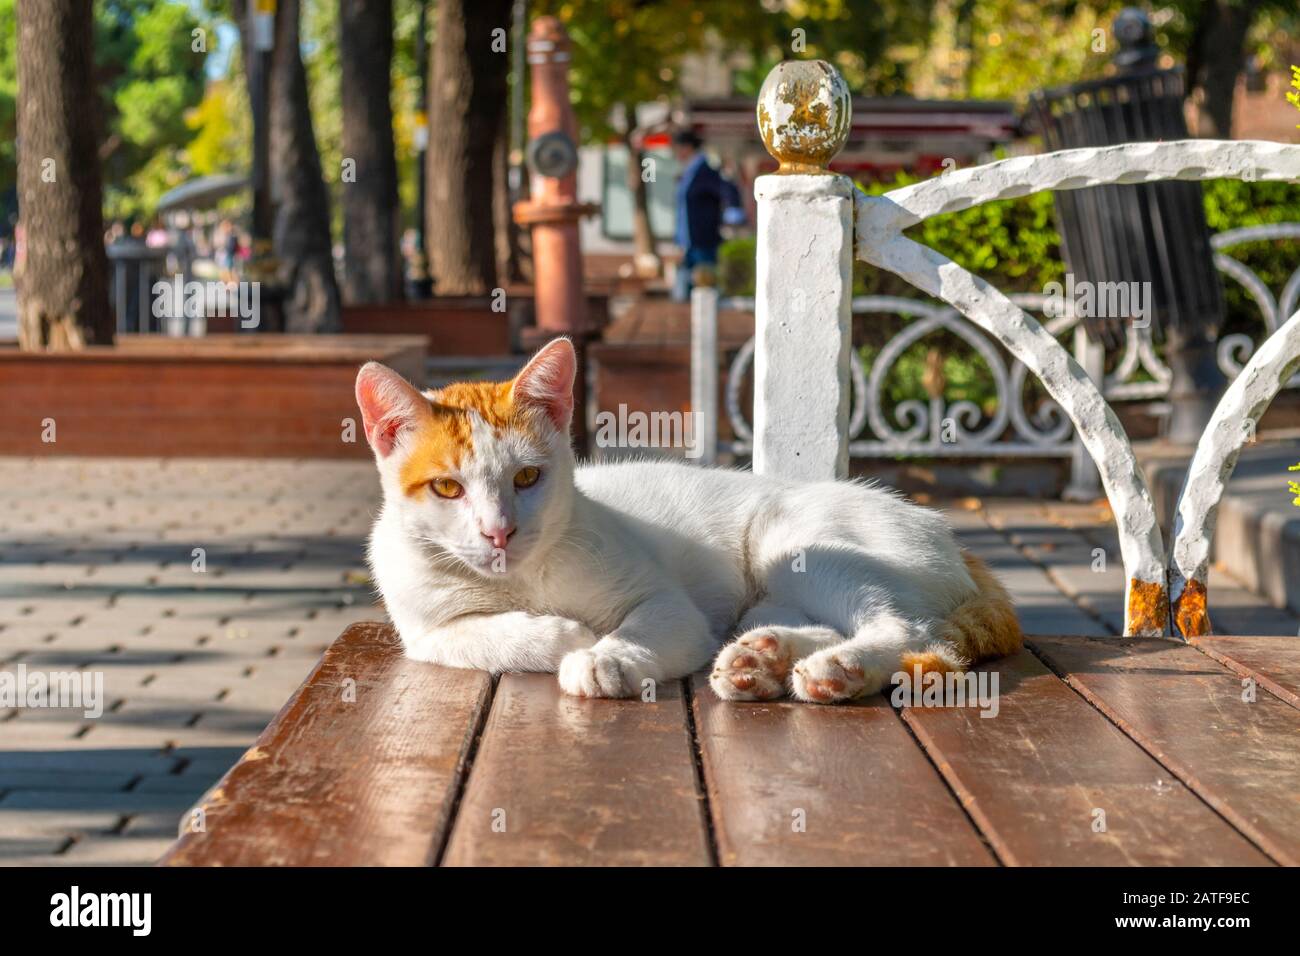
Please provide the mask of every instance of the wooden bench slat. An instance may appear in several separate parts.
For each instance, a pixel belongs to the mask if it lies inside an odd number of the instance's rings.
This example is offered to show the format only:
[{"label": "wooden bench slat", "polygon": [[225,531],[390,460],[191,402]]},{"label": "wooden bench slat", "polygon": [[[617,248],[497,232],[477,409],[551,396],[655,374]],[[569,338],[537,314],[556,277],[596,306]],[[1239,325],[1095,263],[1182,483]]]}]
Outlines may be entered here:
[{"label": "wooden bench slat", "polygon": [[1286,636],[1247,637],[1213,635],[1193,639],[1192,643],[1226,666],[1240,674],[1253,677],[1270,692],[1300,708],[1300,637]]},{"label": "wooden bench slat", "polygon": [[[327,651],[313,673],[244,756],[200,802],[206,817],[205,833],[186,832],[161,861],[172,865],[430,865],[443,839],[468,751],[491,696],[491,678],[483,672],[449,669],[405,659],[393,629],[380,623],[353,624]],[[348,678],[355,680],[355,703],[344,699]]]},{"label": "wooden bench slat", "polygon": [[[1003,861],[1009,865],[1269,865],[1269,859],[1027,651],[976,669],[1000,674],[997,716],[981,717],[979,707],[908,707],[903,715]],[[1097,809],[1104,811],[1105,832],[1093,831]]]},{"label": "wooden bench slat", "polygon": [[1278,863],[1300,865],[1300,712],[1267,693],[1258,693],[1254,702],[1243,701],[1242,678],[1193,647],[1170,640],[1123,638],[1066,638],[1034,637],[1030,644],[1067,680],[1210,805]]},{"label": "wooden bench slat", "polygon": [[[701,676],[692,679],[697,730],[721,863],[729,865],[994,865],[994,858],[937,773],[882,696],[853,704],[827,707],[794,702],[745,703],[720,701]],[[795,828],[802,810],[803,832]]]},{"label": "wooden bench slat", "polygon": [[554,674],[508,674],[501,677],[443,861],[447,865],[711,865],[711,857],[681,683],[660,684],[655,702],[572,698],[561,693]]}]

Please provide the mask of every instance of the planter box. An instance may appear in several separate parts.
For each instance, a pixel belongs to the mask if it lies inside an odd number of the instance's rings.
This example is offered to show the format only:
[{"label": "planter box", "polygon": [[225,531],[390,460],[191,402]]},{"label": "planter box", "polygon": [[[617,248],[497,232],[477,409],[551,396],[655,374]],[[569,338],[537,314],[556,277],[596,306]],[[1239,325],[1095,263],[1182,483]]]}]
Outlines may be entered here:
[{"label": "planter box", "polygon": [[[430,357],[502,356],[520,351],[519,336],[522,329],[534,322],[534,299],[530,288],[526,291],[507,290],[505,312],[492,311],[492,297],[485,296],[439,297],[427,300],[342,307],[343,332],[353,334],[415,334],[427,336]],[[608,296],[588,294],[588,325],[595,330],[607,323]]]},{"label": "planter box", "polygon": [[495,356],[512,353],[511,312],[493,312],[489,298],[471,296],[368,305],[344,306],[341,313],[343,331],[348,334],[419,335],[427,337],[429,356]]},{"label": "planter box", "polygon": [[[355,371],[367,360],[384,361],[418,384],[423,382],[426,341],[420,336],[300,336],[243,334],[190,339],[125,335],[113,347],[93,347],[77,353],[22,353],[12,345],[0,344],[0,455],[201,456],[362,458],[369,455],[354,398]],[[355,441],[344,441],[344,418],[355,421]],[[54,442],[43,441],[46,419],[54,420]]]}]

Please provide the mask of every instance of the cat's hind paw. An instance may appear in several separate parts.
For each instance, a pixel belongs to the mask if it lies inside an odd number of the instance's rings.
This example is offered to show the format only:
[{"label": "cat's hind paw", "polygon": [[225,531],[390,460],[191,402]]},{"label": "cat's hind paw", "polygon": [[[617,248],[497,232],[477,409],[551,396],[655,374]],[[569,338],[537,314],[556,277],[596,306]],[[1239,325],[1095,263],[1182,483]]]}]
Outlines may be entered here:
[{"label": "cat's hind paw", "polygon": [[848,652],[830,648],[812,655],[800,661],[794,667],[791,680],[794,697],[802,701],[822,703],[833,703],[879,692],[884,683],[884,676],[851,656]]},{"label": "cat's hind paw", "polygon": [[719,697],[726,700],[768,700],[784,696],[793,657],[790,642],[783,641],[774,628],[759,628],[748,632],[722,649],[718,654],[710,679],[710,686]]}]

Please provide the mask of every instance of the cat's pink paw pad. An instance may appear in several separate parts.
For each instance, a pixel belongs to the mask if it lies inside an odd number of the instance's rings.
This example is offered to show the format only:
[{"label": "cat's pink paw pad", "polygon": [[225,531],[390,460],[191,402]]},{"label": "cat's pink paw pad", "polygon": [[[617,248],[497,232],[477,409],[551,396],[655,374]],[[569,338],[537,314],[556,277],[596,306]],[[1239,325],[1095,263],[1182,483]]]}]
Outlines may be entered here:
[{"label": "cat's pink paw pad", "polygon": [[792,681],[795,696],[802,700],[821,703],[831,703],[860,696],[867,692],[867,676],[863,668],[829,653],[818,653],[804,660],[795,666]]},{"label": "cat's pink paw pad", "polygon": [[769,700],[784,695],[791,662],[790,653],[774,635],[758,633],[745,635],[722,649],[716,661],[709,683],[720,698],[732,700]]}]

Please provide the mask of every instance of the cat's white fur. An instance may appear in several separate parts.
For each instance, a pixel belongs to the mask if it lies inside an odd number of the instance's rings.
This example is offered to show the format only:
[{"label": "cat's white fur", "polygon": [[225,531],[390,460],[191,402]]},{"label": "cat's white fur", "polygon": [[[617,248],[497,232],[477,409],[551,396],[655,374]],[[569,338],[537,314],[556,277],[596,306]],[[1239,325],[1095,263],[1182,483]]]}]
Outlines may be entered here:
[{"label": "cat's white fur", "polygon": [[[375,448],[385,498],[368,549],[373,576],[410,657],[452,666],[505,671],[557,672],[563,691],[582,696],[649,696],[655,683],[693,673],[719,654],[712,686],[725,698],[771,697],[786,690],[805,700],[840,699],[879,689],[909,651],[928,650],[955,658],[952,648],[935,643],[943,619],[976,590],[944,518],[877,487],[851,482],[798,483],[750,473],[655,461],[576,466],[567,438],[574,357],[562,339],[545,348],[515,381],[516,400],[536,402],[552,419],[538,437],[521,430],[496,431],[470,410],[473,450],[454,477],[466,493],[453,501],[404,491],[399,477],[410,434],[420,428],[420,405],[438,394],[419,395],[391,371],[373,364],[363,369],[357,386],[370,437],[387,426],[392,446]],[[533,487],[517,490],[512,477],[525,465],[540,466],[543,478]],[[517,529],[501,550],[493,544],[511,526]]]}]

